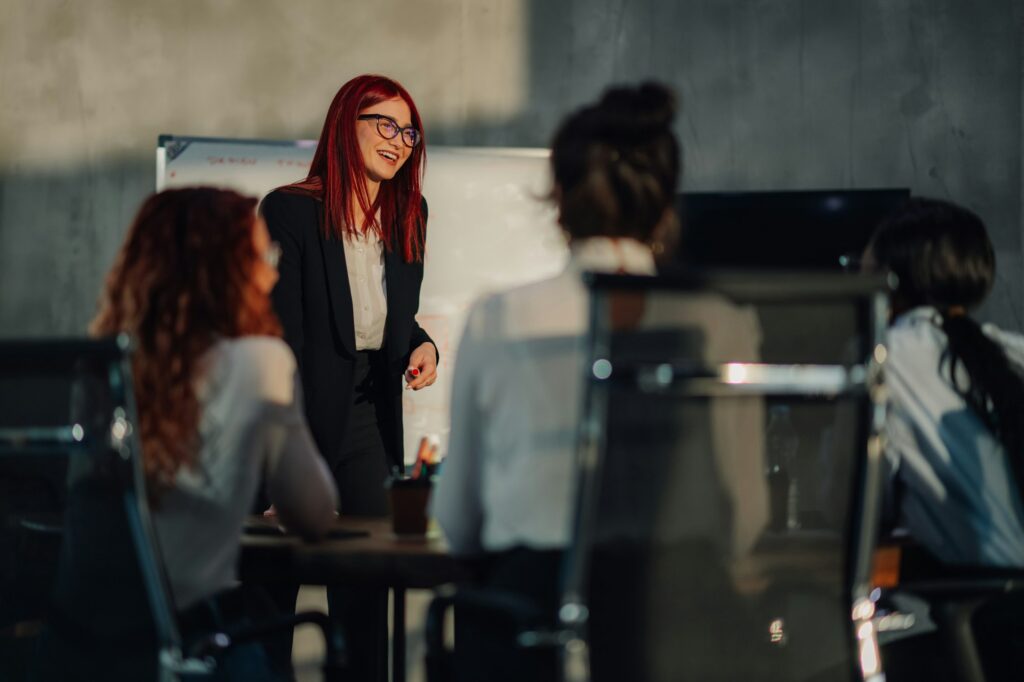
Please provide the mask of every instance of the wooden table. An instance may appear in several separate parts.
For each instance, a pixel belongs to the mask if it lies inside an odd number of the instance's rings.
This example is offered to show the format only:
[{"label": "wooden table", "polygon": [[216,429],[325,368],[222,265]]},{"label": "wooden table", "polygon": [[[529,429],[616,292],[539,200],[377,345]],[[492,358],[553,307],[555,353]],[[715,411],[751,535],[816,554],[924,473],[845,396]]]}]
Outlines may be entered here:
[{"label": "wooden table", "polygon": [[405,682],[405,589],[429,589],[462,579],[465,575],[460,565],[448,552],[446,543],[440,535],[400,537],[392,533],[390,519],[365,519],[339,517],[332,532],[359,534],[351,537],[331,538],[309,544],[296,537],[273,533],[274,524],[254,516],[247,525],[247,532],[242,541],[240,575],[243,580],[261,583],[286,582],[322,585],[341,584],[393,589],[392,678],[394,682]]}]

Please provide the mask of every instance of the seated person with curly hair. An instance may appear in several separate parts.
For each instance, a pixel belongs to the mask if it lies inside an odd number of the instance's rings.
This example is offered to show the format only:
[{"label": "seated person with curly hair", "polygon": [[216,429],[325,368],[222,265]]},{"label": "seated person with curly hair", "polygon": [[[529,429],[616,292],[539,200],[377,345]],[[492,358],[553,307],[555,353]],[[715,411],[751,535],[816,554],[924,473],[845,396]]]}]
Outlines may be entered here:
[{"label": "seated person with curly hair", "polygon": [[222,600],[236,584],[242,527],[263,482],[283,526],[311,539],[325,534],[335,518],[337,495],[333,481],[311,437],[304,418],[294,356],[284,341],[268,295],[277,281],[276,262],[279,251],[256,212],[257,200],[229,191],[202,187],[168,190],[152,196],[142,205],[110,273],[91,330],[95,335],[130,334],[136,343],[132,363],[144,466],[158,539],[162,548],[174,601],[186,632],[194,614],[238,600]]}]

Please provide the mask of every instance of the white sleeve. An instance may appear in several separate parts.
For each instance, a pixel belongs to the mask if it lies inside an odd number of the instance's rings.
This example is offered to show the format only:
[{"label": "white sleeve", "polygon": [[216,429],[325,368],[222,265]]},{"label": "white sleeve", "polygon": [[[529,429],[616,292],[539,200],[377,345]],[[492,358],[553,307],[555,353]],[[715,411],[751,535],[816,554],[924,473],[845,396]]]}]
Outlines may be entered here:
[{"label": "white sleeve", "polygon": [[261,418],[267,450],[265,467],[267,492],[283,525],[290,531],[311,538],[323,536],[333,523],[338,502],[336,489],[330,472],[312,439],[302,409],[302,391],[293,354],[282,341],[263,359],[259,390],[263,402]]},{"label": "white sleeve", "polygon": [[[927,390],[924,376],[914,370],[931,357],[920,346],[913,343],[914,339],[906,330],[890,328],[887,333],[886,344],[888,352],[883,375],[886,391],[886,419],[884,429],[884,450],[881,460],[883,493],[882,520],[883,530],[890,531],[900,523],[900,479],[904,465],[904,455],[919,451],[914,414],[921,418],[927,418],[920,400],[922,390]],[[937,367],[929,374],[935,375]]]},{"label": "white sleeve", "polygon": [[[770,513],[768,487],[764,473],[766,469],[764,428],[765,420],[764,399],[751,397],[746,399],[734,400],[725,399],[712,402],[715,425],[720,428],[716,435],[716,442],[720,444],[718,464],[724,485],[731,498],[733,508],[732,549],[738,556],[749,553],[768,524]],[[760,320],[752,307],[735,308],[729,303],[731,314],[727,327],[737,337],[732,341],[734,357],[750,362],[760,362],[762,334]]]},{"label": "white sleeve", "polygon": [[482,350],[477,328],[480,322],[479,307],[470,312],[459,348],[452,383],[450,405],[451,427],[448,450],[441,469],[439,482],[431,503],[431,512],[443,528],[453,554],[470,554],[481,551],[481,531],[483,523],[483,510],[481,497],[480,462],[483,426],[478,394],[479,378],[478,373],[483,367]]},{"label": "white sleeve", "polygon": [[887,410],[885,449],[880,462],[882,473],[882,496],[881,529],[883,533],[891,532],[900,523],[899,478],[900,474],[901,460],[900,452],[901,442],[907,430],[907,424],[895,413],[891,403]]}]

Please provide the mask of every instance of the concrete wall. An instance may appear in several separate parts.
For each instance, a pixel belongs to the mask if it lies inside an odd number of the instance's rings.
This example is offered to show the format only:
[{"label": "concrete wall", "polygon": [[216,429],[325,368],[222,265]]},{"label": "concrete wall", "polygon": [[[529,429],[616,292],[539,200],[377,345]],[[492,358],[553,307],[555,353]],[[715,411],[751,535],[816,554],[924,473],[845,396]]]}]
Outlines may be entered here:
[{"label": "concrete wall", "polygon": [[1000,281],[984,315],[1012,328],[1024,327],[1021,219],[1021,0],[745,0],[421,0],[376,0],[372,3],[331,0],[215,0],[169,3],[128,0],[0,0],[0,335],[72,334],[84,331],[103,277],[134,210],[154,183],[153,154],[158,133],[267,138],[316,137],[333,92],[350,76],[369,71],[388,73],[405,83],[420,104],[431,143],[483,145],[545,145],[561,115],[617,81],[657,78],[675,86],[685,108],[678,127],[686,149],[686,186],[696,189],[779,189],[909,186],[915,193],[950,198],[976,209],[989,224],[999,253]]}]

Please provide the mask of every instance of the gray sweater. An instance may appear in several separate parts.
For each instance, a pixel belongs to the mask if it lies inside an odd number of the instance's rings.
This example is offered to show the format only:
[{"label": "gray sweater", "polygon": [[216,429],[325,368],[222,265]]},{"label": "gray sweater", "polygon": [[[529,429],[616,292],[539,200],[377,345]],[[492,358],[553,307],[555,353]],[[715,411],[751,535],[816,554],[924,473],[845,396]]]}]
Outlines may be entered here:
[{"label": "gray sweater", "polygon": [[288,529],[311,538],[324,534],[333,520],[338,498],[330,473],[311,438],[304,418],[294,356],[283,340],[267,337],[245,337],[218,341],[203,358],[195,385],[201,412],[199,431],[200,448],[195,466],[179,469],[175,488],[163,495],[154,511],[155,524],[177,608],[182,610],[215,593],[235,585],[242,526],[253,505],[264,473],[268,492],[282,522]]}]

